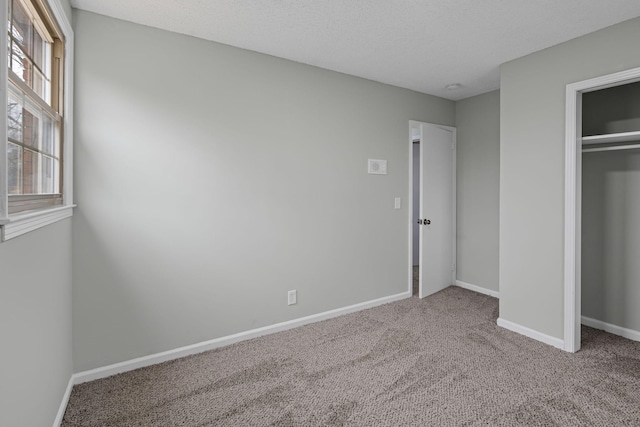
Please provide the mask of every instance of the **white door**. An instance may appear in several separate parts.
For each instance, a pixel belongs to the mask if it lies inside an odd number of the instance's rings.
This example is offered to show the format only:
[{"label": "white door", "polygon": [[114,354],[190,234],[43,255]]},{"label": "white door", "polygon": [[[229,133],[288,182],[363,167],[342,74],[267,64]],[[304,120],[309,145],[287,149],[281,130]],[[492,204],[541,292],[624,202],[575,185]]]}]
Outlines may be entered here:
[{"label": "white door", "polygon": [[430,124],[420,123],[420,184],[421,188],[420,197],[420,245],[419,294],[420,298],[430,295],[452,285],[455,279],[455,139],[456,135],[455,128]]}]

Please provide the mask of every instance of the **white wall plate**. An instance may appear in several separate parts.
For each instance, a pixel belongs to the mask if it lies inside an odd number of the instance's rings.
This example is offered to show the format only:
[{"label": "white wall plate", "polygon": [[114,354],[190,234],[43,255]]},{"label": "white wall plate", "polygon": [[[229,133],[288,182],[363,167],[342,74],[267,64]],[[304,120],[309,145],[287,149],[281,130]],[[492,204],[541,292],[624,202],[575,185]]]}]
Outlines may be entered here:
[{"label": "white wall plate", "polygon": [[387,160],[373,159],[368,159],[368,173],[371,174],[375,174],[386,175],[387,173]]}]

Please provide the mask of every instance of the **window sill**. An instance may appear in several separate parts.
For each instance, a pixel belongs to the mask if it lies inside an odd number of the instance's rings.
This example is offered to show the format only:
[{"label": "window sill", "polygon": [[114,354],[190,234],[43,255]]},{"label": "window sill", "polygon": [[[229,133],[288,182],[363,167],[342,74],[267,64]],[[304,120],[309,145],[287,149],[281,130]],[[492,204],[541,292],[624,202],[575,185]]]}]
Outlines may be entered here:
[{"label": "window sill", "polygon": [[21,213],[12,215],[6,220],[0,222],[2,226],[1,241],[6,241],[27,233],[54,223],[72,216],[75,205],[70,205],[66,206],[62,206],[49,209],[45,209],[33,212]]}]

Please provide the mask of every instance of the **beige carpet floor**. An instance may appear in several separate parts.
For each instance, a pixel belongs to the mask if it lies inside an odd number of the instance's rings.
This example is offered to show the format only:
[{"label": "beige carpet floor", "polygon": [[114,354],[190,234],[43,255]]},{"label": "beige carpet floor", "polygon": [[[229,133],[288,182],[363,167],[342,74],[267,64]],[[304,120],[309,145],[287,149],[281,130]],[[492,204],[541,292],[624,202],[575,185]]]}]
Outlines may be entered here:
[{"label": "beige carpet floor", "polygon": [[640,344],[583,326],[583,349],[575,354],[567,353],[495,326],[499,306],[496,299],[455,287],[450,287],[426,299],[411,298],[352,314],[232,345],[227,347],[100,380],[74,386],[62,426],[467,426],[640,426]]}]

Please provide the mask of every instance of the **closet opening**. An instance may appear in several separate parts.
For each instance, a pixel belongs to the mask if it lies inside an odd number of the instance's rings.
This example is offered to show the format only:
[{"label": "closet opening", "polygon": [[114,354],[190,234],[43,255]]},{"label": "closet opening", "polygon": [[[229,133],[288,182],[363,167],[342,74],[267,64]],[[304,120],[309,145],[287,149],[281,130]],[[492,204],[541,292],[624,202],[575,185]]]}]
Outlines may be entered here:
[{"label": "closet opening", "polygon": [[567,85],[565,196],[565,326],[564,349],[573,352],[580,350],[581,324],[632,339],[640,341],[640,262],[640,229],[635,222],[640,216],[640,68]]}]

